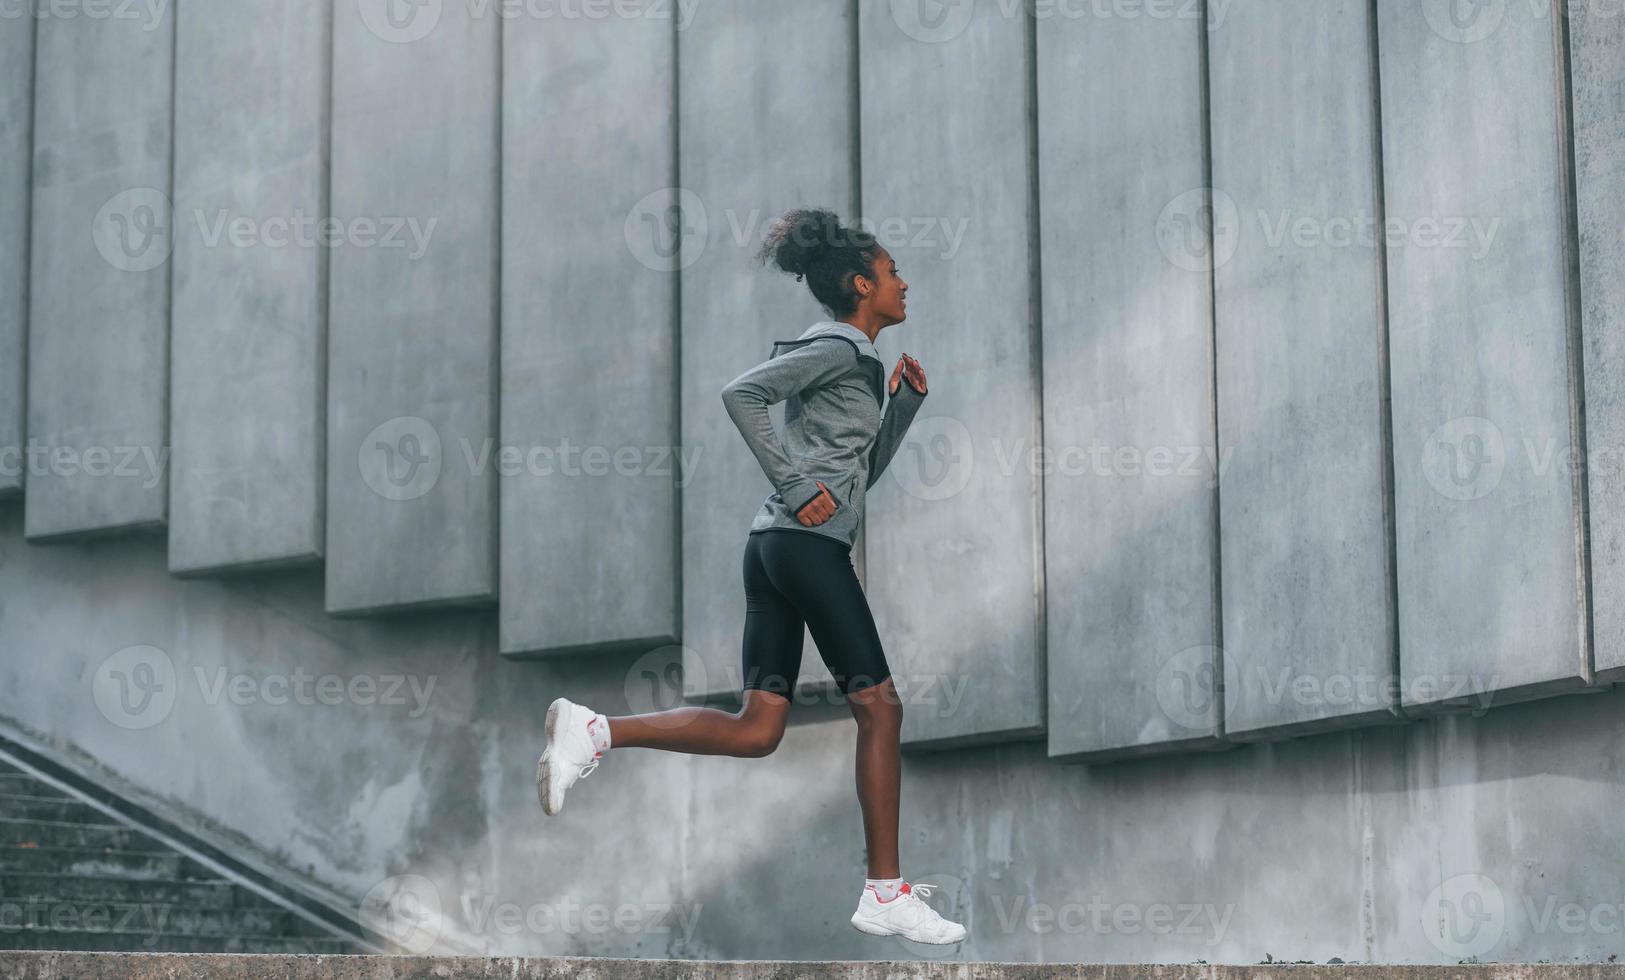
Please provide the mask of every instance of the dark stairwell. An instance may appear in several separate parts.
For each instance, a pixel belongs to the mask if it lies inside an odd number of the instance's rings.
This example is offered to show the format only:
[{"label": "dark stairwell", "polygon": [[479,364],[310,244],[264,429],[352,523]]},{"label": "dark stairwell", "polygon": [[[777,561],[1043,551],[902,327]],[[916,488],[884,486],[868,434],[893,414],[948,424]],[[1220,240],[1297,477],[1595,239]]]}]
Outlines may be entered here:
[{"label": "dark stairwell", "polygon": [[354,953],[369,949],[343,932],[214,869],[63,786],[53,785],[0,757],[0,949],[165,952],[308,953]]}]

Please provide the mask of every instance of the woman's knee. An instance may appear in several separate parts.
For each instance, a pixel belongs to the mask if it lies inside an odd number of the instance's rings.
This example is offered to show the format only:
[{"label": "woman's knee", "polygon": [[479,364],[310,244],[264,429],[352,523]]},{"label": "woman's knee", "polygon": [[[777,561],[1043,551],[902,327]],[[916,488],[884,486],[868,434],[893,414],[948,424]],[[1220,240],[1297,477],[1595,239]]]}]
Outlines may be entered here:
[{"label": "woman's knee", "polygon": [[903,717],[903,705],[897,696],[891,679],[887,678],[879,684],[848,693],[848,702],[861,729],[879,732],[897,733],[901,728]]},{"label": "woman's knee", "polygon": [[740,755],[752,758],[764,757],[773,753],[782,739],[787,719],[788,700],[774,695],[757,692],[755,696],[748,700],[737,718],[741,729],[737,747]]}]

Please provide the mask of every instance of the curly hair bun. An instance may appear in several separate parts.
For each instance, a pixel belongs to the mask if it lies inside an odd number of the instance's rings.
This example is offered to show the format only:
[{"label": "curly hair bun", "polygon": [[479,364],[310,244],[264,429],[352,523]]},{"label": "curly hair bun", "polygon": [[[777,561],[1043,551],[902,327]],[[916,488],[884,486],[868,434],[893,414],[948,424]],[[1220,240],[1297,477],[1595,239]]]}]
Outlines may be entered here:
[{"label": "curly hair bun", "polygon": [[806,280],[815,298],[834,316],[846,315],[856,308],[857,296],[852,283],[855,276],[869,275],[879,247],[873,235],[859,227],[844,227],[835,212],[826,208],[798,208],[786,212],[770,226],[756,259],[764,264],[770,261],[779,269],[796,276],[797,281]]},{"label": "curly hair bun", "polygon": [[838,216],[831,209],[793,209],[775,221],[767,233],[762,249],[762,259],[770,259],[779,269],[797,276],[798,280],[809,272],[817,260],[844,241],[845,234]]}]

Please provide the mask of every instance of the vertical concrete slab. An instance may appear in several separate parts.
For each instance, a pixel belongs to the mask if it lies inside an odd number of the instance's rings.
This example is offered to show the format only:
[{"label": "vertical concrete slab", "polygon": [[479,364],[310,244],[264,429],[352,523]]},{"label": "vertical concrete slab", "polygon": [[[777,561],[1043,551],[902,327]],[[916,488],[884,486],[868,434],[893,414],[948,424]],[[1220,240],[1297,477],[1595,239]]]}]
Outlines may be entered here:
[{"label": "vertical concrete slab", "polygon": [[914,746],[939,746],[1031,736],[1044,730],[1043,544],[1040,539],[1040,478],[1032,459],[1039,434],[1036,301],[1033,263],[1031,21],[1020,4],[959,4],[950,8],[924,1],[860,5],[860,83],[863,212],[909,284],[909,319],[879,336],[889,366],[905,350],[927,371],[930,394],[905,444],[870,496],[867,526],[868,593],[898,686],[906,700],[903,739]]},{"label": "vertical concrete slab", "polygon": [[501,419],[501,652],[508,654],[566,654],[676,642],[679,616],[678,502],[674,229],[673,55],[674,5],[634,2],[592,17],[515,17],[505,23]]},{"label": "vertical concrete slab", "polygon": [[322,554],[326,284],[327,249],[319,243],[319,221],[326,216],[331,3],[272,0],[249,4],[188,5],[177,26],[175,202],[177,221],[172,331],[171,440],[173,448],[168,557],[171,572],[192,573],[314,560]]},{"label": "vertical concrete slab", "polygon": [[1564,107],[1557,7],[1514,3],[1461,6],[1439,0],[1378,0],[1390,330],[1397,561],[1403,704],[1408,708],[1477,707],[1583,687],[1591,668],[1585,641],[1577,477],[1569,451],[1578,434],[1572,377]]},{"label": "vertical concrete slab", "polygon": [[[682,446],[692,465],[682,492],[682,610],[685,696],[696,699],[738,693],[742,685],[741,644],[745,615],[741,559],[752,517],[773,488],[721,405],[719,393],[728,381],[770,355],[772,341],[796,337],[811,323],[828,318],[802,282],[751,261],[772,221],[797,206],[826,206],[853,222],[852,120],[849,93],[854,37],[849,0],[728,0],[703,4],[678,37],[681,180],[686,196],[681,279],[681,356]],[[820,688],[831,678],[808,632],[803,651],[801,685]]]},{"label": "vertical concrete slab", "polygon": [[1097,7],[1075,16],[1055,16],[1038,21],[1039,132],[1042,221],[1045,508],[1049,667],[1049,755],[1083,761],[1214,745],[1220,734],[1215,481],[1211,307],[1212,238],[1224,243],[1227,226],[1207,207],[1203,107],[1203,25],[1198,7],[1150,16]]},{"label": "vertical concrete slab", "polygon": [[0,272],[0,366],[0,499],[22,491],[24,470],[22,453],[26,424],[25,368],[29,277],[29,221],[34,59],[34,22],[29,17],[0,20]]},{"label": "vertical concrete slab", "polygon": [[1219,446],[1221,451],[1220,508],[1226,731],[1233,738],[1257,738],[1368,724],[1395,717],[1391,689],[1396,669],[1387,518],[1386,365],[1372,33],[1368,0],[1234,0],[1209,34],[1214,201],[1237,216],[1236,234],[1215,261],[1215,319]]},{"label": "vertical concrete slab", "polygon": [[326,563],[328,609],[338,614],[440,604],[489,603],[497,593],[495,430],[498,309],[500,20],[495,7],[463,4],[396,5],[387,0],[335,3],[331,207],[338,229],[330,260]]},{"label": "vertical concrete slab", "polygon": [[160,527],[166,510],[168,335],[170,301],[172,106],[174,7],[115,4],[100,17],[77,5],[46,6],[37,22],[28,369],[28,440],[38,451],[28,462],[25,534],[33,540]]},{"label": "vertical concrete slab", "polygon": [[1568,17],[1572,90],[1573,145],[1578,225],[1578,257],[1584,343],[1585,407],[1587,440],[1595,665],[1599,675],[1617,680],[1625,666],[1625,280],[1619,273],[1625,266],[1625,16],[1610,15],[1607,7],[1577,5]]}]

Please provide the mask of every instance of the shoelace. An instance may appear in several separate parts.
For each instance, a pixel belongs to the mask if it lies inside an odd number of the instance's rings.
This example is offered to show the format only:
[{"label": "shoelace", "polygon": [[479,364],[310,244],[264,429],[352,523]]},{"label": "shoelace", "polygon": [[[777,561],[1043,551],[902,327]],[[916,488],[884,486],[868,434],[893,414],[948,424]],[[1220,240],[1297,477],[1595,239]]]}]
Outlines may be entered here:
[{"label": "shoelace", "polygon": [[592,773],[598,767],[601,757],[601,753],[594,757],[592,761],[585,765],[578,771],[577,778],[584,778]]},{"label": "shoelace", "polygon": [[910,893],[915,895],[923,899],[930,896],[934,890],[936,886],[929,884],[916,884],[909,882]]}]

